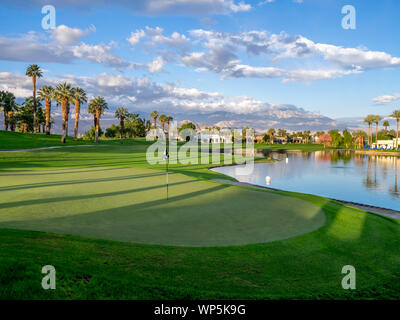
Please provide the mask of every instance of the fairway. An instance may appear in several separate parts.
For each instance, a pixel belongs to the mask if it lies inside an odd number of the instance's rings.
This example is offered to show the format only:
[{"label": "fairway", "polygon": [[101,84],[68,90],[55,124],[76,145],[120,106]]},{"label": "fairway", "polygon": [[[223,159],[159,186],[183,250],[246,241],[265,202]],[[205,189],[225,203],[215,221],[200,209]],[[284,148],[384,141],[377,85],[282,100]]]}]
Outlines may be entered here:
[{"label": "fairway", "polygon": [[34,171],[2,172],[0,182],[0,227],[32,230],[138,243],[189,246],[222,246],[261,243],[288,238],[313,231],[325,224],[325,216],[319,207],[307,201],[275,194],[250,190],[194,179],[178,173],[169,174],[169,200],[166,201],[165,172],[159,170],[113,167],[93,167],[91,168],[70,168]]}]

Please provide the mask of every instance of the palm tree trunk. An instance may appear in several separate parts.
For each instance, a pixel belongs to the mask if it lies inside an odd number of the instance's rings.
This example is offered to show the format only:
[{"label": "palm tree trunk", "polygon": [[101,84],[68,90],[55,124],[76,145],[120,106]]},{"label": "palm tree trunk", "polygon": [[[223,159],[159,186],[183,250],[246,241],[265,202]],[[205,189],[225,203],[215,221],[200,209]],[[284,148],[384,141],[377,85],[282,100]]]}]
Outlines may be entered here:
[{"label": "palm tree trunk", "polygon": [[395,119],[397,120],[397,124],[396,139],[396,150],[398,149],[398,145],[399,133],[399,121],[400,119],[399,118]]},{"label": "palm tree trunk", "polygon": [[49,135],[50,135],[50,124],[51,106],[51,100],[48,98],[45,99],[45,104],[46,122],[46,134]]},{"label": "palm tree trunk", "polygon": [[34,74],[32,77],[33,96],[33,126],[35,134],[37,130],[37,124],[36,113],[37,109],[36,98],[36,77]]},{"label": "palm tree trunk", "polygon": [[68,129],[67,126],[67,103],[68,103],[64,98],[62,101],[62,126],[63,134],[61,138],[61,142],[64,143],[66,142],[66,138]]},{"label": "palm tree trunk", "polygon": [[97,144],[98,140],[99,132],[99,127],[100,115],[98,110],[96,110],[96,119],[95,134],[95,141]]},{"label": "palm tree trunk", "polygon": [[8,114],[4,109],[4,126],[6,131],[8,131]]},{"label": "palm tree trunk", "polygon": [[155,127],[156,129],[156,122],[157,122],[156,118],[153,118],[154,129]]},{"label": "palm tree trunk", "polygon": [[80,107],[80,101],[76,100],[78,101],[75,101],[75,121],[74,134],[74,138],[75,142],[77,140],[78,128],[79,123]]},{"label": "palm tree trunk", "polygon": [[376,140],[377,141],[375,141],[377,145],[378,139],[378,122],[376,122],[376,138],[375,136]]},{"label": "palm tree trunk", "polygon": [[120,135],[120,143],[123,144],[124,130],[125,132],[124,127],[124,118],[122,117],[121,116],[120,123],[121,130]]},{"label": "palm tree trunk", "polygon": [[369,145],[372,145],[372,123],[370,123],[369,126]]}]

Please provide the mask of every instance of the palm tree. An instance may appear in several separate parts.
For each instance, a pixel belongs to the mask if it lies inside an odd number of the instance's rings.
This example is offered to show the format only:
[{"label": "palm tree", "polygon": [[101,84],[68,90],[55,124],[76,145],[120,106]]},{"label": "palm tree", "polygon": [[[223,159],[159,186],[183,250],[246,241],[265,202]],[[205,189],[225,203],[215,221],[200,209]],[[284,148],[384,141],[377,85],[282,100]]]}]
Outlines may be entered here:
[{"label": "palm tree", "polygon": [[399,130],[400,113],[400,110],[396,110],[394,111],[393,111],[391,115],[390,116],[390,117],[395,118],[397,123],[396,138],[396,151],[398,148]]},{"label": "palm tree", "polygon": [[26,73],[26,75],[32,78],[33,98],[33,118],[34,132],[36,132],[36,112],[37,108],[36,99],[36,82],[37,78],[41,78],[43,74],[42,71],[38,65],[34,64],[27,66]]},{"label": "palm tree", "polygon": [[61,105],[62,111],[62,124],[63,134],[61,140],[62,143],[65,143],[66,139],[66,137],[68,134],[68,129],[69,107],[69,103],[73,100],[73,96],[71,84],[70,84],[66,82],[58,84],[54,89],[53,92],[53,99],[58,103],[56,104]]},{"label": "palm tree", "polygon": [[0,108],[3,112],[4,118],[4,126],[6,131],[8,130],[9,124],[9,114],[13,112],[16,108],[15,97],[13,93],[6,91],[0,91]]},{"label": "palm tree", "polygon": [[274,140],[275,130],[274,128],[270,128],[268,131],[268,135],[270,136],[270,143],[273,144],[274,144]]},{"label": "palm tree", "polygon": [[373,115],[368,115],[364,120],[365,123],[368,123],[369,127],[368,132],[368,144],[371,145],[372,143],[372,125],[375,119],[375,116]]},{"label": "palm tree", "polygon": [[167,116],[166,119],[168,130],[168,136],[169,138],[170,129],[170,125],[173,120],[173,117],[171,116]]},{"label": "palm tree", "polygon": [[38,96],[40,100],[45,101],[45,107],[46,127],[46,134],[49,135],[50,133],[50,127],[51,107],[51,100],[53,96],[53,88],[50,86],[45,85],[41,87],[38,91]]},{"label": "palm tree", "polygon": [[77,140],[78,128],[79,124],[80,108],[81,104],[82,104],[87,102],[87,98],[86,93],[81,87],[76,87],[72,88],[72,101],[74,102],[75,106],[75,119],[74,136],[74,140]]},{"label": "palm tree", "polygon": [[378,140],[378,127],[379,123],[382,119],[382,117],[378,115],[375,115],[374,117],[374,121],[376,125],[375,141],[377,144]]},{"label": "palm tree", "polygon": [[356,143],[360,144],[359,145],[359,149],[360,148],[364,146],[364,140],[365,132],[361,130],[357,130],[359,131],[354,132],[353,136],[354,136]]},{"label": "palm tree", "polygon": [[385,133],[389,132],[388,131],[388,128],[390,125],[388,120],[385,120],[383,123],[383,127],[385,127]]},{"label": "palm tree", "polygon": [[128,109],[123,107],[119,107],[116,111],[114,116],[120,120],[120,142],[122,145],[125,132],[125,126],[124,122],[126,117],[128,117],[129,113]]},{"label": "palm tree", "polygon": [[162,127],[162,131],[165,132],[165,124],[167,121],[167,116],[164,114],[160,114],[158,117],[161,123]]},{"label": "palm tree", "polygon": [[150,115],[150,116],[153,120],[153,125],[155,129],[157,124],[157,119],[159,115],[159,113],[155,110],[151,112]]},{"label": "palm tree", "polygon": [[108,109],[108,106],[103,97],[97,96],[98,97],[94,98],[89,102],[88,111],[94,115],[96,124],[95,127],[95,142],[98,142],[99,129],[101,116],[104,112],[104,110]]}]

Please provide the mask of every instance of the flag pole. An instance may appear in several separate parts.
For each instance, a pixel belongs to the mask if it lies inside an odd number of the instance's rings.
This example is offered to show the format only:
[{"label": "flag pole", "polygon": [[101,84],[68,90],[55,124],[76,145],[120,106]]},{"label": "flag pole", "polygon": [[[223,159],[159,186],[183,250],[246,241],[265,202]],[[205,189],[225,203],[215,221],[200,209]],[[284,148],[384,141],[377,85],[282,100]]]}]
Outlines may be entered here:
[{"label": "flag pole", "polygon": [[169,185],[168,178],[168,167],[169,161],[168,144],[169,140],[167,137],[166,142],[166,147],[164,157],[166,161],[166,190],[167,202],[169,197],[168,192],[168,183]]}]

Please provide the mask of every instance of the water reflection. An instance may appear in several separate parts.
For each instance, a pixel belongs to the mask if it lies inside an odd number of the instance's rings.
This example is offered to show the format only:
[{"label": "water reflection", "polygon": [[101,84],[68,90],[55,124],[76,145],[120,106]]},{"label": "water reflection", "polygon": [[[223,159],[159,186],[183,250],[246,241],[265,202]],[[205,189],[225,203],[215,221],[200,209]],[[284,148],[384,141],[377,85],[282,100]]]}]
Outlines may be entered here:
[{"label": "water reflection", "polygon": [[268,185],[275,188],[291,191],[315,194],[347,201],[351,201],[400,210],[400,194],[398,186],[398,157],[391,156],[358,154],[353,151],[347,151],[341,150],[335,151],[298,152],[282,150],[264,150],[256,152],[258,156],[271,157],[280,160],[272,163],[256,163],[252,175],[238,176],[233,167],[221,167],[214,170],[234,177],[240,181],[267,186],[266,176],[270,177]]}]

